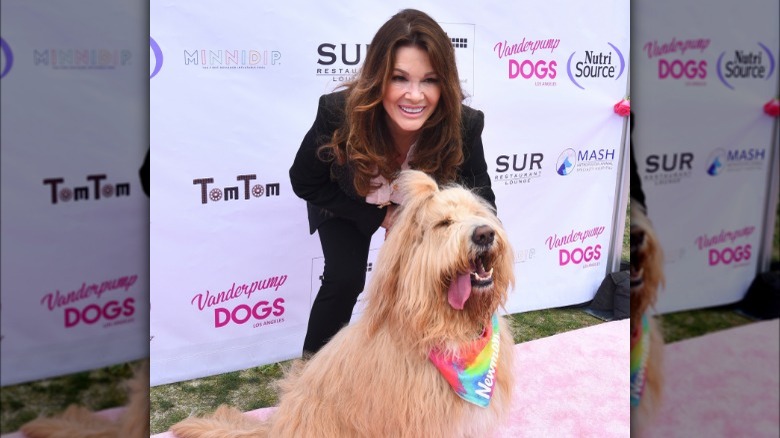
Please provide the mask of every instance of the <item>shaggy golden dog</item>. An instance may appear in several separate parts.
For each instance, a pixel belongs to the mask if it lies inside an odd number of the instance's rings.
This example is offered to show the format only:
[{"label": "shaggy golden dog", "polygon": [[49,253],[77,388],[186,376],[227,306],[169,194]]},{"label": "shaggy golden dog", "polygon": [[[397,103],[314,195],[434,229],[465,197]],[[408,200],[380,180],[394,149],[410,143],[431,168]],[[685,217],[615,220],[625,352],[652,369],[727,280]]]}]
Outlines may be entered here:
[{"label": "shaggy golden dog", "polygon": [[630,302],[631,346],[631,437],[641,437],[659,406],[661,400],[663,381],[662,365],[663,349],[663,340],[658,325],[649,313],[656,301],[658,290],[664,281],[662,251],[644,206],[631,198],[630,233],[630,281],[631,285]]},{"label": "shaggy golden dog", "polygon": [[[361,319],[343,329],[306,363],[297,362],[281,382],[279,406],[265,423],[249,418],[236,409],[222,406],[208,418],[189,418],[170,428],[180,438],[301,437],[463,437],[487,436],[509,413],[511,398],[513,337],[504,318],[494,316],[507,299],[508,288],[514,284],[512,251],[501,225],[489,205],[470,192],[460,187],[447,187],[440,190],[432,179],[419,171],[404,171],[397,182],[405,200],[378,256],[377,268],[367,289],[367,304]],[[486,408],[473,404],[456,394],[457,379],[437,367],[448,362],[460,363],[487,345],[492,348],[483,379],[476,382],[476,399],[484,399],[492,393]]]},{"label": "shaggy golden dog", "polygon": [[82,406],[72,405],[56,417],[40,418],[27,423],[21,427],[20,431],[29,438],[132,438],[149,436],[149,372],[148,361],[145,361],[134,369],[134,377],[127,382],[128,402],[120,417],[115,421],[99,416]]}]

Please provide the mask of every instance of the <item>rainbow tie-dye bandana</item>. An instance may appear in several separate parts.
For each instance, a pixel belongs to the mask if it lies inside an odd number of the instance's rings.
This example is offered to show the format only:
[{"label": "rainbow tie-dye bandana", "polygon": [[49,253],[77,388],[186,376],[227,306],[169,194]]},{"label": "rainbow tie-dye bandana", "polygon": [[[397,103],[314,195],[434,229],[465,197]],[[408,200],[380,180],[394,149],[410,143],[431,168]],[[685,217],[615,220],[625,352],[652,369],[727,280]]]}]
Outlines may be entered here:
[{"label": "rainbow tie-dye bandana", "polygon": [[649,351],[650,333],[648,316],[644,314],[641,321],[641,332],[638,336],[639,340],[636,344],[631,347],[630,356],[630,386],[630,402],[632,407],[638,406],[644,389],[647,360]]},{"label": "rainbow tie-dye bandana", "polygon": [[498,322],[498,314],[493,314],[491,326],[486,327],[481,337],[468,347],[461,351],[462,356],[454,357],[436,350],[430,351],[429,358],[457,394],[464,400],[482,407],[488,407],[492,396],[496,378],[495,373],[497,366],[500,342],[500,334]]}]

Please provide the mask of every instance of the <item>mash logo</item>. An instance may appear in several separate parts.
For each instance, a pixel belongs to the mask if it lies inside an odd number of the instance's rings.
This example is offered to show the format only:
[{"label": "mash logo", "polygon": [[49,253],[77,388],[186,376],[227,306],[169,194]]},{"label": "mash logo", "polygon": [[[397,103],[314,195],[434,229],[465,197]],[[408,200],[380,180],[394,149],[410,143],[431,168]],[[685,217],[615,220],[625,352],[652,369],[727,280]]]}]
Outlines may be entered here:
[{"label": "mash logo", "polygon": [[643,51],[649,59],[658,58],[658,79],[663,80],[683,80],[687,86],[697,86],[706,85],[708,62],[703,58],[703,54],[710,44],[710,38],[688,39],[678,40],[674,37],[670,41],[662,42],[655,40],[646,42],[643,46]]},{"label": "mash logo", "polygon": [[528,153],[507,155],[499,155],[496,159],[496,164],[494,180],[497,183],[502,183],[506,185],[528,184],[542,176],[542,163],[544,159],[544,154],[539,152]]},{"label": "mash logo", "polygon": [[201,49],[183,50],[184,65],[189,66],[195,66],[203,69],[218,70],[263,70],[281,65],[282,52],[275,50],[248,48],[237,48],[205,49]]},{"label": "mash logo", "polygon": [[657,154],[649,155],[645,161],[643,180],[650,184],[659,185],[674,184],[679,183],[692,175],[692,169],[694,158],[694,154],[690,152],[683,152],[679,153]]},{"label": "mash logo", "polygon": [[607,44],[612,50],[601,51],[593,50],[586,50],[575,59],[576,51],[572,52],[567,61],[567,74],[572,83],[580,89],[585,90],[585,87],[580,83],[585,83],[590,79],[612,79],[616,80],[620,78],[624,72],[625,68],[625,60],[621,51],[614,45],[608,42]]},{"label": "mash logo", "polygon": [[14,60],[13,53],[10,47],[6,41],[2,38],[0,38],[0,79],[6,76],[11,69]]},{"label": "mash logo", "polygon": [[572,148],[566,148],[559,156],[556,166],[556,173],[562,176],[568,175],[575,171],[581,172],[602,171],[612,170],[614,165],[616,149],[590,148],[576,150]]},{"label": "mash logo", "polygon": [[61,201],[66,202],[72,201],[97,200],[106,199],[114,197],[126,197],[130,195],[130,183],[118,183],[114,184],[105,182],[107,174],[94,174],[86,176],[86,180],[90,182],[86,185],[73,187],[64,186],[65,179],[61,177],[43,179],[43,184],[50,186],[50,198],[52,204],[56,204]]},{"label": "mash logo", "polygon": [[719,80],[728,88],[734,90],[735,86],[733,84],[742,79],[758,79],[769,80],[773,74],[775,69],[775,60],[771,51],[767,46],[758,41],[759,50],[735,50],[732,52],[722,52],[719,57],[717,63],[717,72]]},{"label": "mash logo", "polygon": [[[493,49],[499,59],[507,58],[508,78],[513,80],[517,79],[532,80],[535,86],[557,86],[556,80],[558,64],[557,60],[553,55],[554,50],[560,45],[560,39],[552,38],[533,40],[524,38],[519,42],[500,41],[494,44]],[[511,57],[520,57],[524,59],[516,59]]]},{"label": "mash logo", "polygon": [[217,187],[213,187],[209,190],[209,185],[214,183],[214,178],[212,177],[193,179],[193,185],[200,185],[200,199],[202,204],[206,204],[210,201],[215,202],[222,200],[226,201],[242,199],[249,200],[250,196],[256,198],[276,196],[280,195],[280,183],[252,184],[257,178],[257,174],[244,174],[236,176],[236,180],[243,183],[239,185],[221,188]]},{"label": "mash logo", "polygon": [[753,251],[752,244],[744,242],[757,230],[755,226],[751,225],[729,230],[721,229],[720,233],[716,234],[702,234],[695,239],[695,243],[699,251],[703,252],[706,256],[706,262],[710,267],[721,266],[739,267],[746,266],[752,259]]},{"label": "mash logo", "polygon": [[157,42],[152,38],[150,36],[150,68],[152,69],[150,73],[150,79],[157,75],[161,69],[163,64],[163,54],[161,49]]},{"label": "mash logo", "polygon": [[717,148],[709,156],[706,162],[706,173],[711,176],[716,176],[720,175],[725,171],[731,172],[738,171],[759,171],[763,169],[767,154],[767,150],[754,148],[736,149],[727,149]]}]

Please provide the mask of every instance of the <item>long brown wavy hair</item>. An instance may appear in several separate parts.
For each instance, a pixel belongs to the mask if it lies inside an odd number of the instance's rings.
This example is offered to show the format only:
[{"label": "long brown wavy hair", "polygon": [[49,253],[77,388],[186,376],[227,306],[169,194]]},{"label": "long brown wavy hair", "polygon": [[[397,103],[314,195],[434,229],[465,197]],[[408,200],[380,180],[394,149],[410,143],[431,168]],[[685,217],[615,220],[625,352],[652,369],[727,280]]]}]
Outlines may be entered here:
[{"label": "long brown wavy hair", "polygon": [[358,195],[365,196],[374,188],[370,180],[380,174],[389,181],[395,178],[400,169],[394,158],[397,154],[386,123],[386,113],[382,104],[383,97],[394,70],[397,49],[404,47],[417,47],[426,52],[439,81],[441,95],[435,111],[423,125],[409,164],[413,168],[429,174],[441,184],[455,181],[457,168],[463,161],[462,138],[461,103],[464,97],[460,84],[451,40],[437,22],[423,12],[412,9],[405,9],[396,14],[380,27],[370,44],[363,66],[354,80],[346,85],[347,93],[343,125],[335,131],[329,142],[320,148],[320,156],[329,159],[334,159],[337,165],[347,165],[354,177],[353,184]]}]

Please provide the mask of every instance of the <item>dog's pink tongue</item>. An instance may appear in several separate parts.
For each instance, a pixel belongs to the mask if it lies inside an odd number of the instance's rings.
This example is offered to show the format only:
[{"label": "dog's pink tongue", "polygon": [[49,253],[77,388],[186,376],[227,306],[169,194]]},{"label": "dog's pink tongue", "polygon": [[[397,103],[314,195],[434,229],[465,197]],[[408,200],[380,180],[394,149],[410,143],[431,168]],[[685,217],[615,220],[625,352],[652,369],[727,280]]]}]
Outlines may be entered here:
[{"label": "dog's pink tongue", "polygon": [[469,297],[471,292],[471,280],[469,274],[459,274],[458,276],[451,284],[448,291],[448,303],[455,309],[462,310],[466,301]]}]

